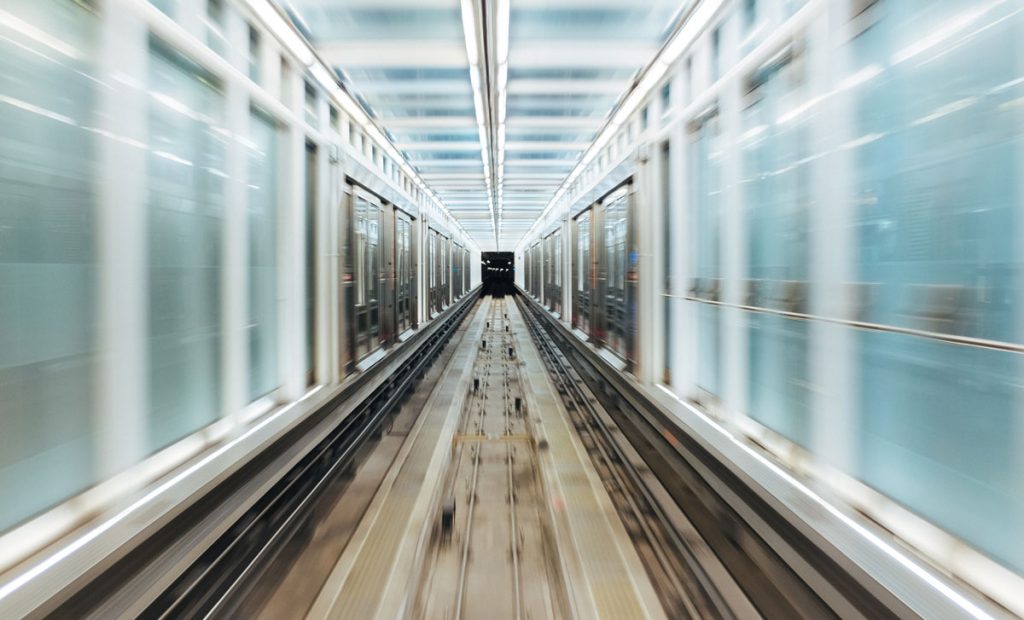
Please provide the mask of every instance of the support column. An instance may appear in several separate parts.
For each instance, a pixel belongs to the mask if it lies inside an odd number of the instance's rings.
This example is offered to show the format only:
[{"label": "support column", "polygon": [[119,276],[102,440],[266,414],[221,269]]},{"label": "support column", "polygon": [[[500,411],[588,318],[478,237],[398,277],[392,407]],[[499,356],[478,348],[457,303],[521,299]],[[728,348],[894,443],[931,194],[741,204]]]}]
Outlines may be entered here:
[{"label": "support column", "polygon": [[148,139],[146,86],[149,56],[139,50],[148,50],[148,28],[132,12],[124,10],[116,0],[105,0],[99,12],[102,18],[99,59],[100,74],[111,88],[100,88],[99,123],[103,133],[99,141],[98,241],[99,285],[100,369],[96,429],[96,478],[103,481],[146,457],[146,418],[148,414],[147,335],[147,284],[146,151]]}]

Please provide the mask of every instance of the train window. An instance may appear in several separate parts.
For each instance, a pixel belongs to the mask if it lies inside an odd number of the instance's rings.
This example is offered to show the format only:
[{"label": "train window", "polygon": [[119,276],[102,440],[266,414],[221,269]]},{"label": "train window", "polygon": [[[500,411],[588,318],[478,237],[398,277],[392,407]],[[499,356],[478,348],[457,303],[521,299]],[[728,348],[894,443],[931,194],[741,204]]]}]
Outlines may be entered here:
[{"label": "train window", "polygon": [[576,244],[574,261],[575,265],[574,273],[576,282],[573,300],[573,326],[589,333],[590,329],[592,273],[593,266],[591,260],[592,235],[591,226],[591,213],[589,209],[576,218],[575,223]]},{"label": "train window", "polygon": [[685,62],[683,71],[682,98],[684,104],[688,104],[693,100],[692,67],[692,57],[688,57]]},{"label": "train window", "polygon": [[[870,301],[864,311],[871,322],[1008,342],[1021,343],[1024,312],[1021,279],[1024,250],[1021,237],[1024,155],[1024,90],[1019,51],[1024,19],[1019,3],[893,2],[880,3],[865,16],[873,24],[851,41],[848,80],[859,83],[849,94],[849,170],[852,279],[871,285]],[[865,331],[855,332],[853,367],[858,436],[855,475],[1016,570],[1024,572],[1024,545],[1008,546],[998,531],[1020,531],[1022,359],[1020,354],[943,343],[934,339]],[[908,33],[945,33],[941,46],[908,43]]]},{"label": "train window", "polygon": [[397,295],[398,323],[398,334],[412,327],[412,301],[413,283],[412,279],[411,232],[411,221],[399,213],[396,222],[396,266],[398,285]]},{"label": "train window", "polygon": [[742,6],[743,10],[743,21],[745,28],[751,28],[757,19],[757,0],[743,0]]},{"label": "train window", "polygon": [[692,220],[695,224],[691,233],[696,282],[693,288],[694,295],[702,301],[697,308],[698,337],[697,348],[697,385],[709,394],[718,394],[721,370],[720,357],[721,331],[721,318],[719,308],[706,302],[718,301],[720,285],[720,183],[721,141],[717,114],[712,113],[701,118],[694,123],[694,138],[691,176],[689,185],[694,194]]},{"label": "train window", "polygon": [[721,53],[721,26],[714,28],[711,34],[710,45],[710,54],[709,58],[710,64],[710,74],[712,83],[716,82],[719,78],[721,74],[721,61],[720,57]]},{"label": "train window", "polygon": [[224,0],[207,0],[207,19],[205,20],[207,45],[213,51],[219,55],[223,55],[227,45],[227,41],[224,33],[226,13],[224,4]]},{"label": "train window", "polygon": [[252,145],[249,155],[248,179],[259,180],[249,184],[248,204],[249,226],[249,310],[248,323],[250,370],[249,397],[254,400],[271,392],[278,384],[277,357],[277,244],[278,216],[277,193],[278,188],[277,127],[273,121],[257,110],[253,110],[250,119],[250,138]]},{"label": "train window", "polygon": [[[180,55],[156,45],[150,58],[148,88],[152,94],[177,100],[190,114],[183,114],[180,109],[154,103],[149,110],[150,140],[161,148],[150,151],[146,162],[148,261],[148,354],[149,408],[146,451],[157,450],[215,420],[220,414],[220,376],[215,370],[219,366],[222,341],[222,319],[218,303],[223,262],[220,240],[223,235],[225,178],[212,172],[214,168],[222,168],[228,145],[214,129],[223,120],[223,96],[210,75]],[[218,162],[199,166],[192,162]]]},{"label": "train window", "polygon": [[663,371],[662,382],[667,385],[671,385],[671,345],[673,334],[672,313],[674,302],[672,297],[673,281],[673,235],[675,231],[672,215],[672,182],[674,177],[671,168],[671,155],[670,140],[665,140],[661,145],[659,156],[659,168],[661,203],[662,254],[663,258],[662,336]]},{"label": "train window", "polygon": [[365,202],[358,197],[355,204],[354,223],[354,235],[355,239],[354,248],[354,272],[356,304],[361,305],[365,304],[365,287],[364,283],[367,277],[366,272],[366,253]]},{"label": "train window", "polygon": [[562,245],[560,237],[560,231],[555,233],[554,249],[555,255],[555,271],[554,278],[556,286],[561,286],[562,282]]},{"label": "train window", "polygon": [[248,24],[248,75],[251,80],[258,83],[260,80],[260,33],[254,25]]},{"label": "train window", "polygon": [[[277,83],[278,87],[278,98],[286,107],[290,108],[294,105],[293,98],[293,94],[290,88],[292,70],[290,65],[285,56],[279,56],[279,71]],[[301,101],[299,103],[304,107],[305,103]]]},{"label": "train window", "polygon": [[[96,58],[101,20],[84,5],[53,0],[2,3],[4,11],[24,21],[21,35],[9,27],[0,39],[0,90],[8,102],[31,101],[33,106],[4,105],[0,111],[0,159],[4,173],[0,188],[0,368],[0,442],[0,533],[90,485],[96,478],[96,438],[102,430],[95,410],[98,369],[98,259],[97,218],[101,205],[95,155],[101,147],[97,134],[81,128],[94,126],[104,88]],[[75,57],[57,57],[39,41],[23,36],[29,27],[40,33],[60,33],[62,44],[76,51]]]},{"label": "train window", "polygon": [[[756,88],[748,97],[750,104],[743,112],[743,131],[754,138],[741,141],[742,184],[749,225],[747,235],[747,275],[758,284],[749,303],[779,310],[800,311],[797,292],[808,279],[808,219],[812,159],[809,152],[809,129],[804,114],[793,114],[807,98],[803,84],[803,64],[795,61],[800,57],[787,52],[781,59],[761,69],[755,82]],[[752,313],[749,317],[749,408],[750,416],[797,443],[806,445],[810,439],[810,409],[808,341],[809,323],[765,313]]]},{"label": "train window", "polygon": [[629,225],[628,195],[623,195],[613,199],[604,206],[604,258],[606,277],[603,304],[606,341],[610,349],[624,358],[628,357],[627,345],[628,323],[626,304],[626,279]]},{"label": "train window", "polygon": [[305,196],[305,288],[306,316],[306,366],[309,384],[313,382],[314,377],[316,334],[315,326],[316,314],[316,241],[317,173],[317,159],[318,147],[313,143],[307,142],[306,147],[304,192]]},{"label": "train window", "polygon": [[436,251],[436,239],[434,231],[430,231],[429,238],[429,283],[432,291],[436,283],[435,255]]},{"label": "train window", "polygon": [[380,229],[380,210],[372,205],[368,205],[366,228],[366,257],[367,277],[364,283],[366,291],[364,297],[367,303],[373,303],[378,301],[378,289],[381,270],[380,265],[379,241]]},{"label": "train window", "polygon": [[304,110],[306,122],[315,128],[318,128],[319,113],[318,109],[317,94],[313,86],[309,82],[304,82]]}]

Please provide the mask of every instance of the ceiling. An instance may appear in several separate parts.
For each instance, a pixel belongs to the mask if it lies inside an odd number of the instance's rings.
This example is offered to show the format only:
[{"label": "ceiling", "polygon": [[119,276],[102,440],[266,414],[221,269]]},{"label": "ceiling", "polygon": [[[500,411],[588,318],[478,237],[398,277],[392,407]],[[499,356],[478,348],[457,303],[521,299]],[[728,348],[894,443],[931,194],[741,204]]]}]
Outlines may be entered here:
[{"label": "ceiling", "polygon": [[613,108],[672,31],[682,6],[690,3],[680,0],[277,0],[283,8],[389,136],[393,142],[483,251],[512,249],[525,234],[606,121]]}]

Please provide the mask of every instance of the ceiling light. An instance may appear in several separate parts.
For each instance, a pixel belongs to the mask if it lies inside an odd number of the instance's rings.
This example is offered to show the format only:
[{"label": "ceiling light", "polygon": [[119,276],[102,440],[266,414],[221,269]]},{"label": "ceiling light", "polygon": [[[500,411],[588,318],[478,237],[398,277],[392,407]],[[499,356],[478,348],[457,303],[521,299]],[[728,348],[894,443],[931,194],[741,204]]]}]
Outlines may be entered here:
[{"label": "ceiling light", "polygon": [[261,20],[295,57],[304,66],[309,66],[316,60],[307,43],[301,38],[284,18],[267,0],[249,0],[248,4]]}]

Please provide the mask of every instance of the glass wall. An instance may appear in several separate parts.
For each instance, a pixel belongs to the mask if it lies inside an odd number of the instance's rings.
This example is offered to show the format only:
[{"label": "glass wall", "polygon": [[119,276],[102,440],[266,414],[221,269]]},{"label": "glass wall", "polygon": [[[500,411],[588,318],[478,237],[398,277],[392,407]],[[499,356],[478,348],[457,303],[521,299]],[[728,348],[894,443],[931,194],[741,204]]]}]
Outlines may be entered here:
[{"label": "glass wall", "polygon": [[45,40],[28,36],[23,28],[0,27],[0,311],[0,499],[0,532],[93,483],[96,359],[96,247],[97,187],[95,182],[98,135],[87,128],[96,127],[96,106],[101,83],[95,77],[97,16],[79,4],[55,0],[5,0],[3,10],[13,18],[49,35]]},{"label": "glass wall", "polygon": [[[696,280],[692,294],[706,301],[719,301],[721,284],[720,229],[720,197],[719,172],[722,157],[717,114],[703,120],[696,131],[691,184],[694,194],[693,240]],[[719,394],[721,378],[721,313],[719,307],[706,303],[697,303],[698,338],[697,385],[710,394]]]},{"label": "glass wall", "polygon": [[[1024,157],[1024,56],[1021,42],[1022,14],[1017,3],[976,4],[957,0],[904,0],[879,3],[876,22],[853,42],[853,154],[852,200],[855,206],[856,272],[868,321],[920,330],[1021,343],[1020,271],[1022,242],[1019,236]],[[858,475],[868,483],[1018,571],[1024,570],[1024,536],[1006,536],[1024,523],[1024,475],[1019,454],[1022,421],[1020,377],[1024,376],[1020,355],[942,342],[926,337],[863,331],[858,332],[860,437]],[[938,42],[919,41],[920,32],[941,33]]]},{"label": "glass wall", "polygon": [[[808,158],[808,113],[795,114],[805,100],[802,57],[790,54],[758,71],[751,79],[741,141],[743,199],[748,227],[747,304],[780,312],[805,313],[808,276],[808,216],[811,164]],[[806,445],[812,434],[810,412],[808,337],[809,321],[768,313],[750,312],[749,317],[749,415],[794,441]]]},{"label": "glass wall", "polygon": [[605,263],[607,274],[604,304],[605,336],[609,347],[624,359],[628,355],[626,341],[629,328],[626,304],[626,283],[628,228],[628,196],[624,195],[614,199],[605,206],[604,214],[605,250]]},{"label": "glass wall", "polygon": [[222,128],[223,100],[211,77],[178,55],[155,45],[150,60],[149,152],[147,157],[148,301],[148,350],[149,410],[147,420],[147,451],[157,450],[215,420],[220,412],[222,331],[221,300],[226,142]]},{"label": "glass wall", "polygon": [[250,116],[250,146],[248,172],[249,291],[248,334],[250,368],[249,397],[254,400],[271,392],[279,386],[279,371],[277,365],[277,222],[278,185],[277,180],[277,128],[274,122],[254,109]]}]

